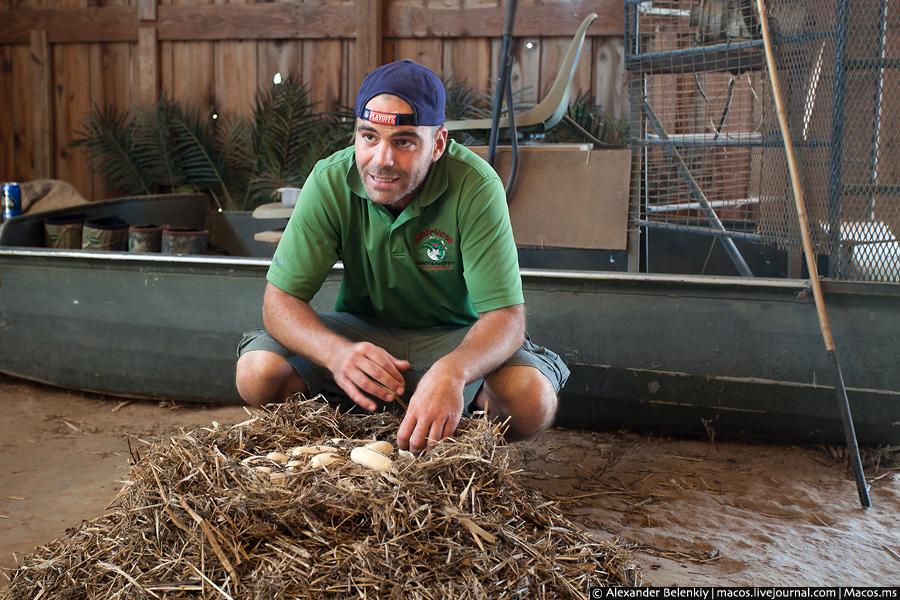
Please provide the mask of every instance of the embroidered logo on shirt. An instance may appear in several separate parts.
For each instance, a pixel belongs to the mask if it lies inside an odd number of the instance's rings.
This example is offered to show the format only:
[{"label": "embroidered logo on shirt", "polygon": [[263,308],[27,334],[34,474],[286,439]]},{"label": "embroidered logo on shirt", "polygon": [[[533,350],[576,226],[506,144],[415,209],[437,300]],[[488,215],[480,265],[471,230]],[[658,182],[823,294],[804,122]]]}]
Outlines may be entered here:
[{"label": "embroidered logo on shirt", "polygon": [[428,257],[433,261],[439,261],[443,259],[446,254],[446,249],[442,240],[438,238],[430,239],[419,247],[424,250]]},{"label": "embroidered logo on shirt", "polygon": [[452,270],[455,266],[455,261],[444,260],[447,256],[449,247],[453,244],[453,239],[448,235],[442,231],[429,229],[420,233],[414,238],[414,242],[418,244],[418,250],[429,260],[421,260],[417,261],[417,265],[421,268],[427,270]]}]

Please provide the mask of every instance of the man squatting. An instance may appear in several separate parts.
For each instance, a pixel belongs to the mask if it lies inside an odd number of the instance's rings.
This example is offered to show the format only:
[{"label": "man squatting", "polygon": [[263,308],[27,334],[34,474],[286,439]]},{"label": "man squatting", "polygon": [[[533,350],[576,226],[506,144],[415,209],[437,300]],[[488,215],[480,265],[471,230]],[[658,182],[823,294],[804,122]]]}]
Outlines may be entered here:
[{"label": "man squatting", "polygon": [[[396,393],[408,406],[398,430],[397,446],[418,454],[454,433],[464,411],[485,410],[490,418],[509,424],[504,437],[511,442],[534,438],[553,423],[558,404],[558,393],[570,373],[556,353],[532,343],[526,334],[525,309],[518,260],[502,182],[488,163],[449,137],[445,126],[445,90],[437,75],[420,64],[405,60],[381,66],[364,79],[355,102],[356,128],[354,145],[319,162],[308,178],[269,268],[262,308],[264,328],[245,333],[237,351],[236,384],[241,397],[253,407],[284,400],[298,391],[308,397],[321,392],[343,394],[365,410],[377,410],[375,399],[390,403]],[[343,261],[344,273],[333,313],[316,313],[309,304],[338,259]]]}]

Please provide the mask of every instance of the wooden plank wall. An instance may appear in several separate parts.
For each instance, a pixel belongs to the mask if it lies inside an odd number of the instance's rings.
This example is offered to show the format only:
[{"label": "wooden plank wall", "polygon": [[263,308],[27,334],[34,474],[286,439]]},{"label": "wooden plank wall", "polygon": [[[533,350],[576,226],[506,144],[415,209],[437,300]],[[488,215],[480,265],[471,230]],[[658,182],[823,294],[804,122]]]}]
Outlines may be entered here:
[{"label": "wooden plank wall", "polygon": [[[210,116],[248,114],[258,89],[269,86],[275,73],[299,75],[309,86],[314,100],[325,110],[335,105],[351,106],[361,78],[377,64],[403,58],[418,60],[441,74],[451,74],[479,89],[489,89],[496,80],[505,10],[504,0],[295,0],[275,2],[246,0],[0,0],[0,181],[24,181],[48,177],[66,180],[88,199],[104,199],[112,194],[92,175],[80,150],[68,147],[82,119],[94,105],[111,104],[121,108],[154,101],[164,89],[178,100],[201,106]],[[621,0],[524,0],[519,3],[515,28],[513,89],[531,88],[533,101],[542,98],[552,84],[559,63],[581,20],[593,11],[600,16],[589,29],[574,88],[587,91],[611,113],[624,117],[626,104],[623,62]]]}]

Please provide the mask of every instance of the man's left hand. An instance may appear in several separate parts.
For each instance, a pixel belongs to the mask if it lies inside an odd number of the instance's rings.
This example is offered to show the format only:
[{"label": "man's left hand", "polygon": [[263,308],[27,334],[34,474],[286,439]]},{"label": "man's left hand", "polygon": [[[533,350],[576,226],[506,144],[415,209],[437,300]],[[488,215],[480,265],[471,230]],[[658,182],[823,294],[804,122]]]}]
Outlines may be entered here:
[{"label": "man's left hand", "polygon": [[454,435],[464,409],[463,402],[464,380],[442,371],[435,365],[422,379],[417,387],[398,431],[398,447],[416,454],[431,448],[443,439]]}]

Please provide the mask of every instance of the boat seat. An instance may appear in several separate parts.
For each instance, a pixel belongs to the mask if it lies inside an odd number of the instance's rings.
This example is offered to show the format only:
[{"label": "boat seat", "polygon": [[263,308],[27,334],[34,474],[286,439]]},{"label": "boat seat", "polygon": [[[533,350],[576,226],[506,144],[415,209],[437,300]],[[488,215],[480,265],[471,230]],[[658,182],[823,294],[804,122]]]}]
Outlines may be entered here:
[{"label": "boat seat", "polygon": [[[275,202],[257,206],[252,213],[252,217],[256,219],[289,219],[292,213],[294,207],[285,208],[282,201]],[[274,229],[258,232],[253,235],[255,241],[271,243],[278,243],[281,239],[284,233],[284,227],[280,227]]]},{"label": "boat seat", "polygon": [[270,203],[261,205],[255,208],[252,213],[252,217],[258,219],[263,219],[282,218],[289,219],[294,208],[285,208],[282,201]]},{"label": "boat seat", "polygon": [[[575,72],[586,35],[587,30],[598,15],[592,12],[581,23],[568,49],[556,78],[546,97],[535,106],[515,115],[515,126],[517,133],[542,133],[557,125],[566,113],[569,104]],[[490,130],[492,126],[492,118],[483,119],[455,120],[445,122],[445,126],[449,131],[472,130]],[[500,117],[499,129],[509,129],[509,117]]]},{"label": "boat seat", "polygon": [[276,243],[280,242],[285,230],[284,228],[275,229],[258,232],[254,234],[254,240],[259,242]]}]

